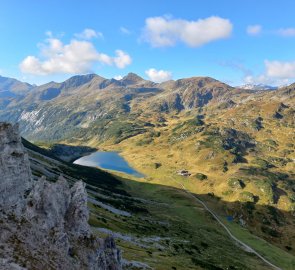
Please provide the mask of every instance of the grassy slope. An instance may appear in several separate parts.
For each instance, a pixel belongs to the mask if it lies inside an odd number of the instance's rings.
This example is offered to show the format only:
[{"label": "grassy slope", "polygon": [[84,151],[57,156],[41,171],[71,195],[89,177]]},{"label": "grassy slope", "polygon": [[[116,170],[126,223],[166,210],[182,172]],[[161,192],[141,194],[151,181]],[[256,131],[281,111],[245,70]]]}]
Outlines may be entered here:
[{"label": "grassy slope", "polygon": [[[128,179],[122,175],[115,177],[96,169],[72,165],[62,162],[55,162],[30,151],[30,156],[45,163],[50,170],[63,172],[69,180],[74,181],[78,178],[82,178],[88,185],[88,192],[94,191],[98,193],[98,200],[106,204],[131,213],[132,217],[126,217],[113,213],[90,202],[89,206],[91,210],[90,224],[95,228],[106,228],[125,235],[132,236],[135,240],[129,241],[117,239],[117,243],[123,251],[124,258],[143,262],[157,269],[248,269],[269,269],[257,258],[238,249],[207,212],[181,190],[160,184],[150,183],[143,179]],[[280,250],[269,245],[269,255],[276,257],[274,261],[284,269],[292,269],[291,264],[293,257]],[[234,231],[245,238],[253,238],[249,233],[236,226]],[[33,147],[27,143],[26,146],[45,155],[49,155],[46,151]],[[260,246],[262,241],[254,238],[255,245]],[[146,242],[145,238],[150,238],[150,242]],[[274,254],[279,254],[280,260]],[[97,197],[92,193],[91,198]],[[174,185],[171,181],[168,185]],[[152,239],[156,236],[156,240]]]},{"label": "grassy slope", "polygon": [[[185,207],[173,209],[174,214],[189,222],[192,229],[192,234],[200,241],[200,235],[195,231],[197,231],[206,224],[210,224],[212,226],[205,226],[209,231],[215,229],[222,233],[225,238],[228,238],[219,225],[214,221],[210,220],[211,218],[199,205],[188,197],[181,191],[177,190],[174,195],[168,187],[167,196],[163,199],[170,205],[179,205],[182,199],[184,200]],[[236,237],[244,241],[268,259],[283,269],[292,269],[295,265],[295,257],[284,251],[268,243],[264,240],[256,237],[247,230],[235,223],[226,221],[225,217],[223,217],[224,221],[229,227]],[[229,247],[228,241],[216,238],[212,244],[217,246],[216,256],[220,255],[226,260],[227,255],[224,253],[231,254],[242,260],[240,255],[237,256]],[[154,198],[163,198],[164,190],[166,191],[167,187],[156,185],[155,189],[159,191],[153,193]],[[225,241],[219,248],[217,244],[218,241]],[[211,199],[203,196],[201,200],[206,200],[207,202]],[[252,268],[250,260],[248,267]],[[208,235],[209,240],[212,235]],[[258,264],[255,269],[259,269]],[[141,189],[142,193],[146,191]],[[226,247],[229,249],[225,251]]]},{"label": "grassy slope", "polygon": [[[163,176],[177,177],[175,171],[181,169],[187,169],[194,175],[189,178],[187,183],[189,190],[198,194],[204,194],[211,192],[228,202],[240,201],[241,192],[250,192],[259,198],[255,205],[265,206],[270,205],[285,213],[285,220],[278,229],[283,236],[279,239],[268,239],[282,248],[290,244],[295,250],[293,226],[295,221],[287,212],[294,210],[292,185],[294,187],[294,172],[295,168],[294,161],[294,138],[291,134],[294,130],[294,119],[287,115],[283,119],[277,120],[273,116],[280,103],[275,101],[271,106],[266,103],[253,102],[253,104],[247,104],[238,108],[221,111],[219,115],[214,115],[214,109],[206,111],[205,126],[205,131],[194,132],[195,127],[183,124],[193,119],[195,113],[183,113],[176,116],[166,116],[166,126],[154,128],[154,133],[160,133],[159,137],[152,136],[148,140],[149,134],[140,135],[124,141],[118,145],[102,144],[107,149],[118,149],[122,151],[122,155],[136,168],[148,176],[153,183],[174,185],[167,180],[163,181]],[[252,152],[248,151],[243,157],[247,163],[233,163],[234,155],[224,149],[217,143],[218,137],[205,135],[206,130],[211,130],[215,127],[226,128],[232,128],[250,135],[257,143]],[[239,178],[245,181],[246,187],[242,190],[236,190],[229,187],[228,180],[233,177]],[[253,128],[253,123],[259,114],[263,119],[263,128],[259,131]],[[207,181],[199,181],[193,176],[198,173],[202,173],[208,176]],[[269,163],[272,167],[264,168],[261,160]],[[266,237],[257,226],[257,234]],[[206,157],[214,152],[215,156],[211,159]],[[161,167],[156,169],[155,163],[161,163]],[[274,196],[278,197],[276,202],[270,201]],[[227,171],[223,171],[225,162],[227,165]],[[201,146],[197,144],[201,141],[204,142]],[[291,244],[288,240],[291,234]],[[268,193],[267,188],[273,189]],[[242,167],[248,169],[242,171]],[[254,108],[249,111],[249,107]],[[271,225],[276,227],[276,223]]]}]

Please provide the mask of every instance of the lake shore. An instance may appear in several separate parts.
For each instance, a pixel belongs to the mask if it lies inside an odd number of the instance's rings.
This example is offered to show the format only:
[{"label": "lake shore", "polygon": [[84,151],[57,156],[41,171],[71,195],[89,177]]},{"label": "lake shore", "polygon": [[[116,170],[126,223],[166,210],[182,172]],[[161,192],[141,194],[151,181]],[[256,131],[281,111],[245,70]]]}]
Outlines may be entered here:
[{"label": "lake shore", "polygon": [[91,155],[86,155],[77,159],[73,162],[75,164],[92,167],[96,167],[107,170],[119,172],[129,174],[138,177],[144,177],[144,175],[137,171],[129,165],[127,161],[117,152],[111,151],[113,152],[103,151],[99,151],[95,152],[90,154]]}]

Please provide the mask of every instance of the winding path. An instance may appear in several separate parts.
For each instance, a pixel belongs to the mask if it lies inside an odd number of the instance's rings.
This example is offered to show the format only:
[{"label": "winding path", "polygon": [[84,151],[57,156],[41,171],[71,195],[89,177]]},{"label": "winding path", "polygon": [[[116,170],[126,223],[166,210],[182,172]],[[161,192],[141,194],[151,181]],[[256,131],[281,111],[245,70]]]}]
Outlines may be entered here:
[{"label": "winding path", "polygon": [[273,268],[274,269],[278,270],[282,270],[282,269],[276,266],[266,259],[256,251],[252,248],[234,236],[231,232],[226,226],[214,212],[200,199],[195,195],[194,195],[187,190],[183,184],[177,181],[171,177],[172,180],[176,183],[181,186],[181,187],[188,195],[194,199],[204,207],[214,218],[224,229],[227,232],[231,239],[232,239],[242,247],[243,247],[245,251],[250,252],[256,255],[257,256],[267,264]]}]

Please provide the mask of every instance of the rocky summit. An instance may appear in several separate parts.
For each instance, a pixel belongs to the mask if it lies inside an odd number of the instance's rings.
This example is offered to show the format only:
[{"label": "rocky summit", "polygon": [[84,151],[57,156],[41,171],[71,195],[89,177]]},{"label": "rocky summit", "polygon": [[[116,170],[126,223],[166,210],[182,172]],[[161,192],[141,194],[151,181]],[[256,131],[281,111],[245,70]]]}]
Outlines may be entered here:
[{"label": "rocky summit", "polygon": [[13,126],[7,123],[0,123],[0,228],[0,269],[6,270],[19,269],[105,269],[113,270],[122,269],[120,250],[116,248],[113,238],[109,237],[105,239],[98,238],[93,235],[88,224],[87,194],[85,188],[85,184],[81,181],[77,182],[71,187],[61,175],[57,182],[49,182],[43,176],[36,182],[32,177],[28,156],[21,142],[17,125]]}]

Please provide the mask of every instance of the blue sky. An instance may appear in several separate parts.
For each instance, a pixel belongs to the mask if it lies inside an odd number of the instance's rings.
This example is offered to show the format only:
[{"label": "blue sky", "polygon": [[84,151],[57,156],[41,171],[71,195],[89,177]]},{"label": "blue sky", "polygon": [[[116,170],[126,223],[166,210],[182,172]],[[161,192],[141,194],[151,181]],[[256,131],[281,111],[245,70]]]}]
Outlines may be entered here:
[{"label": "blue sky", "polygon": [[123,76],[129,72],[134,72],[145,78],[157,81],[195,76],[210,76],[233,85],[248,83],[286,84],[295,81],[295,19],[294,15],[295,1],[257,0],[208,0],[204,1],[192,0],[175,1],[171,0],[128,1],[62,0],[29,0],[25,1],[3,0],[0,3],[0,75],[17,78],[32,83],[41,84],[52,80],[61,81],[73,75],[93,72],[107,78]]}]

